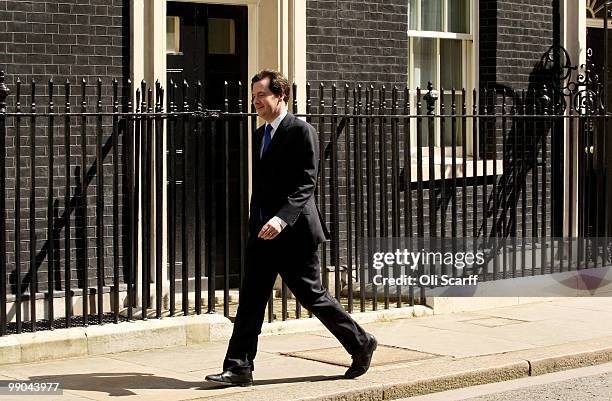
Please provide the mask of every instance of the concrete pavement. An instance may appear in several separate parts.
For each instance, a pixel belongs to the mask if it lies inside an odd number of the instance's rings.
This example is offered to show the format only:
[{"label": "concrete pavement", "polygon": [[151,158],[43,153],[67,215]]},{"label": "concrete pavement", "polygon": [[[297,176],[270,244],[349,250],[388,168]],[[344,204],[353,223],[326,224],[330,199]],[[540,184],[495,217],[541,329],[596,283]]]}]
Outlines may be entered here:
[{"label": "concrete pavement", "polygon": [[375,355],[372,368],[366,375],[354,380],[346,380],[341,377],[351,359],[327,331],[262,336],[254,370],[255,386],[247,388],[223,388],[203,381],[204,375],[219,371],[227,343],[223,341],[161,349],[88,356],[42,362],[0,365],[0,380],[21,380],[61,382],[64,396],[20,396],[16,399],[107,400],[120,398],[124,400],[316,400],[373,400],[394,399],[480,384],[512,379],[612,361],[612,297],[559,298],[553,301],[496,308],[482,311],[429,316],[363,324],[367,330],[377,336],[380,345]]}]

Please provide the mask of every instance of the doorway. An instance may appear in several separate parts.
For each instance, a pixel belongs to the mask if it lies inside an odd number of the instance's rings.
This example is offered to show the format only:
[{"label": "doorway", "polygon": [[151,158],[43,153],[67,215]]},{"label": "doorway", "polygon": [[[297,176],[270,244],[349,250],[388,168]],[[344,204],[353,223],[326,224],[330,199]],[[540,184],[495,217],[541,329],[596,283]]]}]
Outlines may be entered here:
[{"label": "doorway", "polygon": [[[175,131],[176,167],[173,176],[176,186],[176,204],[177,216],[174,227],[176,242],[176,272],[180,273],[183,254],[182,198],[185,191],[185,239],[188,246],[187,261],[190,290],[194,289],[196,224],[195,181],[198,176],[198,187],[207,189],[200,192],[205,205],[217,204],[213,211],[208,205],[202,212],[202,262],[215,264],[215,288],[223,288],[226,270],[229,272],[230,287],[238,287],[240,278],[240,266],[242,258],[241,234],[244,224],[237,211],[244,206],[241,197],[244,193],[246,184],[239,179],[245,161],[241,159],[240,135],[223,135],[227,132],[242,134],[238,124],[232,121],[228,123],[227,130],[219,121],[211,120],[203,123],[206,128],[198,143],[190,136],[185,143],[181,127]],[[229,85],[230,112],[237,112],[238,80],[245,86],[247,81],[248,25],[247,7],[178,2],[167,2],[167,83],[173,82],[177,84],[175,98],[183,101],[182,84],[185,80],[189,86],[186,96],[193,105],[197,82],[203,83],[204,110],[224,110],[224,81]],[[215,161],[212,169],[207,165],[212,175],[206,178],[195,171],[203,163]],[[206,269],[202,264],[202,288],[206,289]],[[204,232],[215,223],[215,234],[212,238]],[[228,163],[224,162],[225,138],[229,149]],[[246,87],[242,96],[242,104],[246,106]],[[225,212],[229,208],[229,222],[225,222]],[[214,259],[207,259],[206,253],[212,254]],[[175,280],[180,281],[182,277],[178,273]],[[215,141],[211,137],[210,132],[215,132]],[[225,174],[226,164],[230,170]],[[178,282],[176,288],[182,288]]]},{"label": "doorway", "polygon": [[167,2],[167,79],[179,83],[185,80],[193,87],[200,80],[204,86],[207,109],[222,109],[223,103],[223,82],[227,81],[233,88],[239,80],[244,84],[247,78],[247,6],[237,6],[215,5],[197,3]]}]

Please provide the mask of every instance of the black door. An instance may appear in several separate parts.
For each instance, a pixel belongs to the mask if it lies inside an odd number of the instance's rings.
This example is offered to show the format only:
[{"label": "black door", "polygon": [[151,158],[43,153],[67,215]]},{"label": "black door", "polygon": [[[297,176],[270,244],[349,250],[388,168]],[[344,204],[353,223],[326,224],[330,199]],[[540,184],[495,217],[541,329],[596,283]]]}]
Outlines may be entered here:
[{"label": "black door", "polygon": [[[177,272],[181,272],[180,263],[182,259],[181,215],[182,207],[182,191],[186,191],[186,239],[188,246],[188,269],[191,284],[195,275],[195,221],[196,211],[194,191],[196,166],[199,159],[201,173],[202,163],[207,163],[208,171],[214,171],[214,177],[200,177],[200,187],[206,210],[202,210],[205,230],[210,228],[212,220],[216,222],[215,239],[202,232],[203,243],[202,260],[207,261],[206,252],[212,251],[216,265],[216,288],[222,288],[225,268],[228,267],[230,274],[230,286],[238,286],[241,256],[240,235],[242,223],[238,211],[242,206],[239,174],[244,162],[240,158],[240,147],[239,134],[239,124],[234,121],[228,123],[227,130],[231,134],[226,136],[226,124],[210,119],[201,125],[205,130],[197,146],[194,138],[190,136],[185,144],[182,135],[182,126],[177,126],[175,141],[177,149],[174,179],[177,183],[176,202],[177,217],[175,227]],[[210,110],[222,110],[224,102],[224,81],[229,83],[230,111],[236,111],[238,80],[245,85],[247,78],[247,7],[175,2],[168,2],[167,7],[167,84],[177,83],[176,99],[182,99],[182,84],[185,80],[189,85],[187,97],[194,100],[196,84],[199,80],[203,85],[204,108]],[[229,140],[229,172],[226,180],[224,154],[225,137]],[[226,199],[229,201],[229,225],[225,221]],[[215,147],[211,149],[212,139],[210,133],[215,133]],[[213,195],[217,208],[210,209]],[[229,196],[225,195],[226,182],[229,188]],[[211,160],[216,160],[214,168],[210,169]],[[229,261],[223,256],[229,250]],[[242,101],[246,104],[246,89]]]},{"label": "black door", "polygon": [[[587,28],[587,50],[590,63],[588,73],[590,82],[586,87],[596,93],[596,101],[589,113],[595,116],[591,119],[583,119],[581,125],[581,134],[579,138],[579,167],[581,182],[579,196],[579,234],[588,237],[603,237],[610,234],[612,213],[610,213],[610,205],[608,193],[612,184],[611,177],[608,171],[612,155],[612,142],[609,137],[612,133],[608,118],[603,118],[603,114],[612,110],[612,93],[608,95],[607,104],[604,94],[606,90],[610,93],[610,83],[606,82],[604,73],[605,65],[605,33],[603,28]],[[609,59],[612,63],[612,34],[608,36]]]}]

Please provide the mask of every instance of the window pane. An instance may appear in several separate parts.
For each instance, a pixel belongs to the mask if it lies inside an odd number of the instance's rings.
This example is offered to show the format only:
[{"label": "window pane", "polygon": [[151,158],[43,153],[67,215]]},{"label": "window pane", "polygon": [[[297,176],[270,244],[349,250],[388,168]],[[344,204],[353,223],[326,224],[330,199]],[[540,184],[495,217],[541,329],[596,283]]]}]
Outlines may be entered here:
[{"label": "window pane", "polygon": [[166,51],[169,53],[176,53],[180,52],[180,18],[177,16],[167,16],[167,22],[166,20],[167,27],[166,38],[167,36]]},{"label": "window pane", "polygon": [[[437,85],[437,39],[429,38],[420,38],[416,37],[412,38],[413,50],[413,64],[410,69],[410,73],[412,80],[412,86],[415,90],[417,86],[422,89],[422,96],[424,96],[427,90],[428,81],[431,81],[435,88]],[[424,118],[420,134],[423,146],[428,146],[428,122]],[[426,109],[424,100],[422,100],[423,104],[423,113]]]},{"label": "window pane", "polygon": [[448,26],[448,31],[456,33],[470,33],[470,0],[448,0],[447,14]]},{"label": "window pane", "polygon": [[448,89],[454,88],[459,89],[463,88],[462,77],[462,42],[459,40],[449,40],[441,39],[440,61],[441,69],[441,88]]},{"label": "window pane", "polygon": [[413,80],[412,81],[413,85],[423,89],[427,88],[428,81],[432,81],[434,88],[437,84],[436,69],[436,39],[428,38],[413,38],[413,51],[414,65],[412,69]]},{"label": "window pane", "polygon": [[429,31],[442,31],[442,0],[421,0],[421,22],[422,30]]},{"label": "window pane", "polygon": [[235,24],[233,19],[217,18],[208,18],[208,54],[235,54]]},{"label": "window pane", "polygon": [[[445,118],[444,137],[444,146],[450,147],[452,143],[453,124],[451,117]],[[457,149],[457,155],[461,154],[461,149],[458,147],[462,146],[462,121],[460,117],[455,117],[455,130]],[[452,115],[452,94],[448,93],[449,94],[444,93],[443,98],[445,108],[444,115]],[[463,98],[460,93],[456,93],[455,100],[455,114],[459,116],[462,112],[462,106]],[[448,151],[445,157],[450,157],[452,154]]]},{"label": "window pane", "polygon": [[421,0],[410,0],[409,13],[408,21],[409,23],[409,29],[412,30],[419,30],[419,25],[418,4]]}]

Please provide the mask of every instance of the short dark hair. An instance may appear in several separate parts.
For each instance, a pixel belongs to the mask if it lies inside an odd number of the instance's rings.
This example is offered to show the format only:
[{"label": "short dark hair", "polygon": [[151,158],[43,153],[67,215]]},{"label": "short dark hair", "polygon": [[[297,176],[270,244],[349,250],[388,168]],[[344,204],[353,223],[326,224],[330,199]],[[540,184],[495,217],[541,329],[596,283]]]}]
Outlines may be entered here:
[{"label": "short dark hair", "polygon": [[268,69],[264,69],[259,72],[252,78],[251,83],[251,89],[253,86],[253,84],[266,78],[270,79],[269,87],[272,93],[278,96],[284,93],[283,100],[288,103],[290,87],[287,79],[281,72],[274,70]]}]

